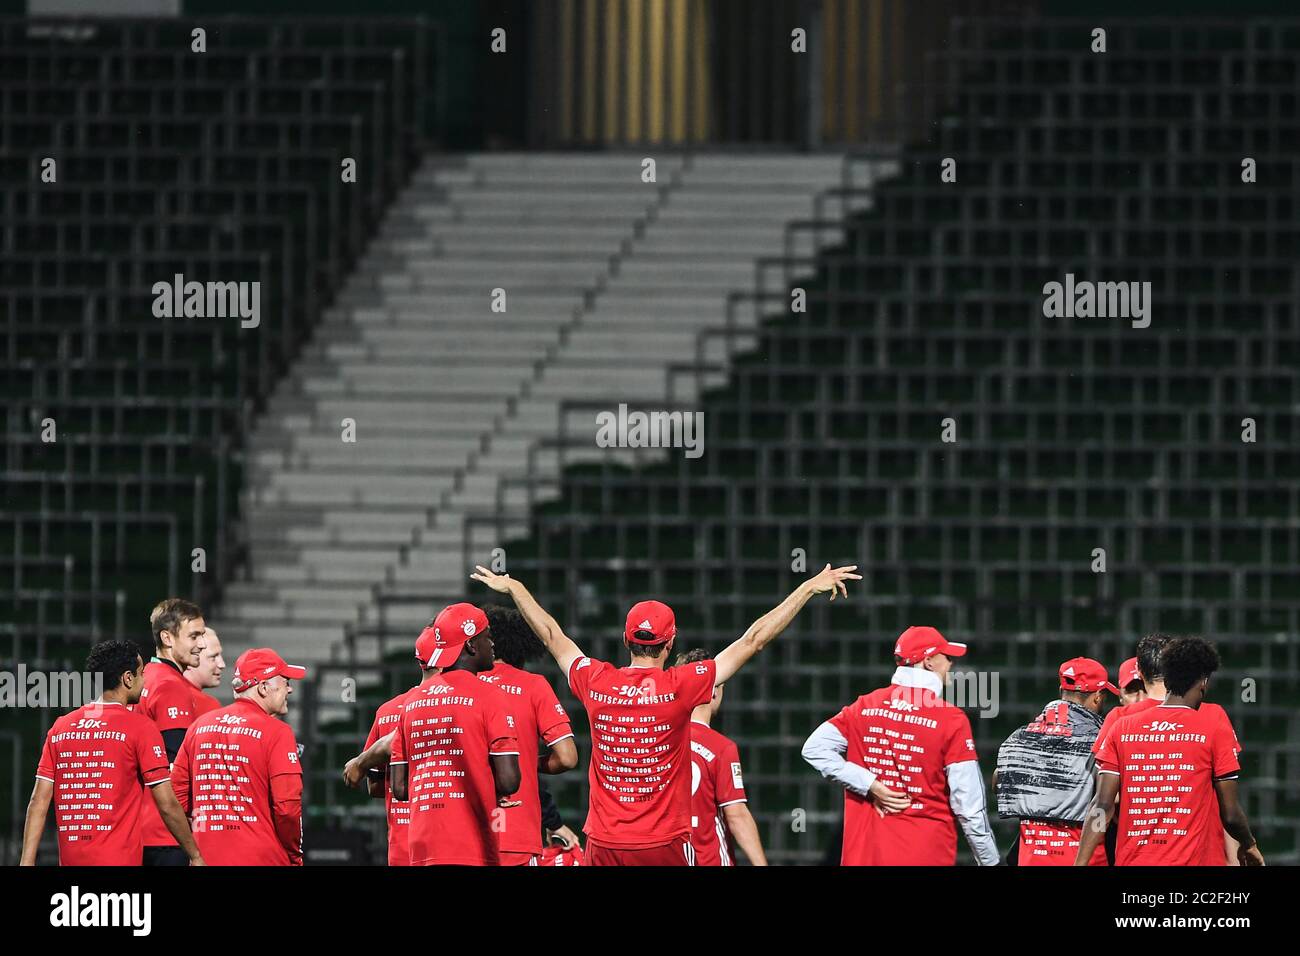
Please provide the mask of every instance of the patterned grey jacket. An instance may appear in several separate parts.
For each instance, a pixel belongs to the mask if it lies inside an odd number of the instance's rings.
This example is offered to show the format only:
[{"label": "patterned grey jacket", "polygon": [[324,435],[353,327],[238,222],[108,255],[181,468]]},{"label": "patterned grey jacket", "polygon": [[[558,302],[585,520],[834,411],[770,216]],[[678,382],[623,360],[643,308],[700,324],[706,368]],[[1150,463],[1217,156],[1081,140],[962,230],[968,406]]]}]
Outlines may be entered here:
[{"label": "patterned grey jacket", "polygon": [[1011,734],[998,750],[996,795],[999,816],[1074,824],[1081,824],[1094,792],[1094,757],[1091,750],[1104,719],[1077,703],[1057,699],[1047,705],[1038,719]]}]

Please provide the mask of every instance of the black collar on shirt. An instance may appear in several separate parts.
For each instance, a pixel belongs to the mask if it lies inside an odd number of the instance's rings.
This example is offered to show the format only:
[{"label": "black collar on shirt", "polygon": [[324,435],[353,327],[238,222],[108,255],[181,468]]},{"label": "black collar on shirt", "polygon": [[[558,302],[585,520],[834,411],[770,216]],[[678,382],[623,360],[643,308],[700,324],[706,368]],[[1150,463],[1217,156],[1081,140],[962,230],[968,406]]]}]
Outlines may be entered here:
[{"label": "black collar on shirt", "polygon": [[151,658],[150,663],[159,663],[168,665],[174,669],[179,674],[183,676],[184,672],[175,662],[169,659],[161,658],[154,654]]}]

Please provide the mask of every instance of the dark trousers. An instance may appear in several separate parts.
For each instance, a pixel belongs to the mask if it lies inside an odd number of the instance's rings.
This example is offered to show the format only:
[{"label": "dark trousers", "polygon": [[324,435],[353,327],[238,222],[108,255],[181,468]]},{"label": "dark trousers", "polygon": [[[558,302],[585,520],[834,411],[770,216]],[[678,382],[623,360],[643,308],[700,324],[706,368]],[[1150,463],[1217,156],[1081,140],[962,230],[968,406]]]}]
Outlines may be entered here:
[{"label": "dark trousers", "polygon": [[189,858],[183,849],[178,846],[145,846],[143,853],[143,866],[189,866]]}]

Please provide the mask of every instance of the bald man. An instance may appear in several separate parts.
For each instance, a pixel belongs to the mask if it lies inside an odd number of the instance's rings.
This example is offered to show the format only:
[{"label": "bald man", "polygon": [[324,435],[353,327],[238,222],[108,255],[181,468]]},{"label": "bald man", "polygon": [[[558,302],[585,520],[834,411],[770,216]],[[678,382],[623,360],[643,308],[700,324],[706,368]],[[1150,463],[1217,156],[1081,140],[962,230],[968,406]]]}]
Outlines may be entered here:
[{"label": "bald man", "polygon": [[213,696],[205,692],[204,688],[214,688],[220,686],[221,675],[226,665],[223,657],[221,644],[217,634],[211,627],[206,627],[204,634],[205,648],[200,652],[198,665],[185,669],[184,676],[191,686],[195,704],[194,712],[196,717],[222,706],[221,702]]}]

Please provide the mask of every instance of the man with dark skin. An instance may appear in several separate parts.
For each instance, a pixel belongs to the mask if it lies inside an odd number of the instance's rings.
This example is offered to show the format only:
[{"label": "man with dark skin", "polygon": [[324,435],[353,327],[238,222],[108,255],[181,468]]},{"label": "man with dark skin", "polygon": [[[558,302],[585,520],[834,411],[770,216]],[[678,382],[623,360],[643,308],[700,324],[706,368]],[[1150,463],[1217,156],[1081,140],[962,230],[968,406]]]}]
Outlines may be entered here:
[{"label": "man with dark skin", "polygon": [[[82,778],[109,777],[117,794],[111,803],[97,807],[99,818],[114,832],[96,835],[75,845],[60,837],[60,857],[64,865],[140,865],[144,849],[137,823],[141,780],[159,815],[192,866],[205,865],[169,779],[161,737],[149,720],[129,710],[138,703],[144,686],[143,661],[128,642],[108,640],[92,649],[86,669],[102,675],[104,690],[100,698],[57,721],[47,740],[45,753],[51,764],[42,763],[27,811],[20,865],[35,866],[38,847],[50,806],[68,801],[68,796],[56,797],[55,778],[67,772]],[[92,745],[74,743],[62,748],[67,753],[54,753],[54,739],[83,724],[109,729],[125,740],[107,738]],[[90,764],[78,762],[77,748],[102,748],[104,758]],[[150,766],[138,759],[138,753],[145,753]]]},{"label": "man with dark skin", "polygon": [[[476,692],[491,700],[507,698],[503,692],[477,679],[478,672],[489,670],[494,662],[493,645],[484,613],[472,605],[456,604],[445,608],[421,634],[415,645],[425,675],[419,686],[409,692],[408,700],[432,692],[450,676],[463,672],[474,676]],[[487,755],[499,808],[519,807],[520,801],[509,800],[520,784],[519,753],[489,753]],[[347,763],[342,775],[350,787],[358,787],[368,770],[376,769],[393,758],[394,735],[402,732],[399,728]],[[407,800],[411,797],[406,753],[400,748],[399,758],[390,763],[389,771],[394,800]]]},{"label": "man with dark skin", "polygon": [[[432,678],[445,671],[464,670],[474,674],[491,669],[495,661],[491,636],[485,632],[477,637],[466,642],[455,662],[446,668],[422,668],[423,679],[416,689],[427,686]],[[391,758],[393,732],[390,732],[361,754],[349,761],[345,768],[345,783],[354,788],[365,778],[367,771],[381,767]],[[499,756],[492,755],[491,764],[500,806],[507,807],[518,805],[506,799],[519,788],[520,778],[517,755]],[[390,785],[395,799],[405,800],[409,799],[407,766],[403,764],[391,767]],[[374,795],[382,796],[382,790],[367,788]]]},{"label": "man with dark skin", "polygon": [[[1116,801],[1128,783],[1129,736],[1138,742],[1142,760],[1163,770],[1188,763],[1193,769],[1172,777],[1171,782],[1183,781],[1186,794],[1166,799],[1177,802],[1179,814],[1171,818],[1169,805],[1133,810],[1124,798],[1116,863],[1120,865],[1208,865],[1214,858],[1220,836],[1210,817],[1215,808],[1223,829],[1237,841],[1237,858],[1242,866],[1265,865],[1239,801],[1235,741],[1202,707],[1210,678],[1219,666],[1219,654],[1206,640],[1187,636],[1169,642],[1159,656],[1166,695],[1159,707],[1119,719],[1099,751],[1097,792],[1088,809],[1075,866],[1086,865],[1115,813]],[[1166,822],[1177,818],[1175,828]],[[1161,764],[1176,757],[1177,763]],[[1150,829],[1157,822],[1163,829]]]}]

